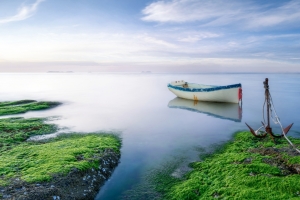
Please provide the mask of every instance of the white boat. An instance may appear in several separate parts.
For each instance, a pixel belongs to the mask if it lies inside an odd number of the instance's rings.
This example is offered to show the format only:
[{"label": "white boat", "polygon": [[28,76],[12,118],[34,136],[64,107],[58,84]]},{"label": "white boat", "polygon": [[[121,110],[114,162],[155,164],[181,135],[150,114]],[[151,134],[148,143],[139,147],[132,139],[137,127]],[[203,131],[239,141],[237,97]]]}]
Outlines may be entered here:
[{"label": "white boat", "polygon": [[231,85],[222,86],[206,85],[193,83],[189,83],[182,80],[183,81],[175,81],[168,84],[168,89],[172,92],[178,97],[191,100],[200,101],[224,102],[233,103],[239,103],[242,98],[242,86],[240,83]]},{"label": "white boat", "polygon": [[177,108],[194,112],[205,114],[216,118],[230,120],[230,121],[241,122],[242,116],[242,108],[239,104],[216,102],[194,101],[180,98],[176,97],[168,103],[168,107],[171,108]]}]

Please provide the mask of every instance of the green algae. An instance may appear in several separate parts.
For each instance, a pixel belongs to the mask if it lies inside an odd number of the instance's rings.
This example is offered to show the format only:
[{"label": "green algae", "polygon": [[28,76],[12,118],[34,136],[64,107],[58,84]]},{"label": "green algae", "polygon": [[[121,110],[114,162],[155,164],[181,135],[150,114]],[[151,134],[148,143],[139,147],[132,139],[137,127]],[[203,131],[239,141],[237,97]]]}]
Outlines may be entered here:
[{"label": "green algae", "polygon": [[12,101],[0,102],[0,107],[9,106],[15,105],[19,105],[31,103],[38,102],[34,100],[20,100],[18,101]]},{"label": "green algae", "polygon": [[25,141],[30,137],[36,135],[40,135],[54,133],[59,128],[55,125],[53,124],[49,124],[43,123],[48,119],[38,118],[33,118],[27,119],[19,117],[17,118],[8,118],[0,119],[0,156],[3,151],[11,149],[12,147]]},{"label": "green algae", "polygon": [[[53,176],[66,174],[75,168],[83,171],[95,167],[99,167],[99,160],[106,150],[112,150],[119,155],[121,143],[120,139],[117,135],[102,133],[77,133],[61,135],[55,138],[44,141],[26,141],[29,137],[37,135],[44,135],[56,132],[59,128],[55,125],[46,123],[47,119],[43,118],[34,118],[26,119],[19,116],[14,118],[6,118],[0,119],[0,186],[4,187],[13,183],[14,179],[19,179],[25,182],[32,183],[51,180]],[[13,102],[0,102],[0,115],[7,115],[23,113],[29,111],[52,108],[61,104],[58,102],[37,102],[33,100],[22,100]]]},{"label": "green algae", "polygon": [[[191,164],[193,170],[186,175],[185,179],[181,180],[174,180],[170,179],[171,175],[166,172],[162,178],[159,172],[156,177],[162,181],[155,188],[163,194],[163,199],[185,199],[189,200],[200,199],[300,199],[300,186],[299,182],[300,178],[299,171],[292,170],[300,166],[300,156],[289,145],[285,139],[278,140],[276,146],[270,138],[262,140],[255,138],[248,132],[241,132],[236,134],[234,140],[225,145],[213,155],[207,157],[201,162],[196,162]],[[292,142],[299,147],[300,140],[291,138]],[[160,189],[163,188],[164,181],[166,181],[166,189]]]},{"label": "green algae", "polygon": [[62,103],[57,102],[53,102],[43,101],[39,102],[32,100],[19,100],[21,101],[16,101],[0,102],[0,116],[7,115],[18,114],[25,113],[29,111],[34,111],[47,109],[55,107],[61,104]]},{"label": "green algae", "polygon": [[176,183],[178,183],[184,179],[183,175],[190,170],[186,163],[188,163],[185,151],[177,150],[174,154],[165,159],[160,165],[154,167],[149,166],[142,174],[139,178],[131,187],[131,188],[122,193],[120,199],[127,200],[141,200],[139,199],[148,200],[158,200],[163,198],[163,194],[170,190],[171,187]]},{"label": "green algae", "polygon": [[2,152],[0,156],[1,163],[0,164],[0,185],[7,185],[12,178],[19,178],[24,181],[29,182],[49,181],[54,174],[65,174],[74,168],[81,170],[89,169],[93,167],[97,168],[99,165],[99,161],[97,158],[101,157],[105,149],[111,149],[118,153],[121,145],[120,139],[116,135],[100,134],[93,133],[95,134],[73,134],[66,136],[60,136],[54,139],[52,139],[46,142],[25,142],[15,147],[8,151]]},{"label": "green algae", "polygon": [[[33,118],[27,119],[20,117],[13,118],[6,118],[0,119],[0,182],[0,187],[9,183],[9,177],[14,177],[18,170],[17,164],[18,160],[27,160],[26,154],[25,147],[31,143],[25,142],[31,136],[48,134],[56,132],[59,128],[53,124],[47,124],[44,122],[48,119],[40,118]],[[57,102],[37,102],[33,100],[20,100],[22,101],[4,102],[0,102],[0,115],[6,115],[23,113],[30,110],[36,110],[50,108],[60,104]],[[12,156],[11,158],[8,154],[15,151],[19,149],[20,154],[16,157]]]}]

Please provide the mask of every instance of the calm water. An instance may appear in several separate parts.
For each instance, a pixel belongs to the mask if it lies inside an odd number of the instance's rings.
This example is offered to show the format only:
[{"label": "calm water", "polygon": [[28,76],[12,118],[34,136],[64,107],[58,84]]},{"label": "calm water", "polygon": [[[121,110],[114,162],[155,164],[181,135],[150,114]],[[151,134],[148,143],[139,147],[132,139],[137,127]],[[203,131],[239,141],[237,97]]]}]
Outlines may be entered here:
[{"label": "calm water", "polygon": [[[47,111],[31,112],[17,116],[32,117],[42,117],[57,116],[58,118],[51,122],[67,128],[65,131],[87,132],[102,131],[118,131],[123,140],[120,163],[109,180],[103,187],[96,198],[105,200],[122,199],[127,190],[135,190],[143,181],[143,176],[151,169],[162,166],[169,159],[180,157],[185,157],[184,165],[199,159],[196,147],[209,148],[231,139],[234,132],[240,130],[246,130],[245,121],[255,129],[261,126],[264,95],[263,81],[267,76],[269,79],[270,91],[273,98],[274,105],[284,127],[293,122],[295,123],[288,135],[299,137],[300,125],[298,114],[300,110],[299,100],[300,74],[250,74],[194,75],[140,74],[0,74],[0,101],[6,101],[28,99],[55,101],[62,101],[63,105]],[[241,83],[243,88],[243,101],[241,107],[224,105],[204,104],[178,100],[167,88],[167,83],[174,80],[184,80],[190,82],[218,85]],[[274,132],[280,131],[274,127]]]}]

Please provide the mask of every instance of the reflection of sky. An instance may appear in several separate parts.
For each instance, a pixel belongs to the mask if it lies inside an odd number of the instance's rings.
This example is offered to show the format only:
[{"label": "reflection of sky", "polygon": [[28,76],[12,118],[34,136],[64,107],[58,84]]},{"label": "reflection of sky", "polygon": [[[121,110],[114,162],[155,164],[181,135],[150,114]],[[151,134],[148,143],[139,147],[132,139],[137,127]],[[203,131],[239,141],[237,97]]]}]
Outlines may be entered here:
[{"label": "reflection of sky", "polygon": [[[11,67],[13,62],[39,62],[34,70],[47,66],[47,70],[57,69],[56,65],[67,69],[66,63],[77,66],[76,70],[95,70],[116,68],[120,71],[134,67],[146,67],[150,70],[177,71],[191,71],[196,69],[200,71],[219,71],[223,72],[234,71],[299,71],[300,54],[299,49],[300,42],[299,25],[298,20],[300,16],[300,2],[296,0],[266,1],[248,0],[244,1],[232,0],[228,1],[218,0],[211,1],[203,0],[130,0],[126,1],[106,0],[73,1],[69,0],[16,0],[12,1],[0,1],[0,69]],[[25,68],[18,68],[18,70],[29,71],[34,65],[30,64]]]},{"label": "reflection of sky", "polygon": [[[215,75],[178,75],[106,74],[0,74],[0,101],[27,99],[58,101],[65,103],[57,108],[45,111],[31,112],[18,116],[36,117],[60,116],[59,120],[51,121],[63,127],[68,127],[70,131],[89,132],[104,130],[109,131],[113,130],[120,131],[123,141],[121,162],[113,175],[103,188],[100,195],[101,199],[113,199],[137,182],[146,170],[161,164],[167,159],[178,154],[184,154],[190,162],[198,158],[195,147],[209,147],[217,143],[228,141],[236,130],[248,130],[244,122],[255,128],[261,127],[262,109],[264,98],[263,80],[269,78],[270,91],[278,114],[284,127],[293,122],[295,123],[288,135],[299,136],[300,123],[298,119],[299,101],[299,96],[294,90],[300,86],[299,75],[281,75],[249,74],[245,75],[239,74]],[[243,88],[242,122],[236,122],[219,118],[204,114],[181,109],[173,109],[168,107],[168,103],[176,97],[167,88],[167,83],[176,80],[183,80],[190,82],[203,83],[210,85],[224,85],[241,83]],[[273,129],[276,134],[280,130],[273,125]]]}]

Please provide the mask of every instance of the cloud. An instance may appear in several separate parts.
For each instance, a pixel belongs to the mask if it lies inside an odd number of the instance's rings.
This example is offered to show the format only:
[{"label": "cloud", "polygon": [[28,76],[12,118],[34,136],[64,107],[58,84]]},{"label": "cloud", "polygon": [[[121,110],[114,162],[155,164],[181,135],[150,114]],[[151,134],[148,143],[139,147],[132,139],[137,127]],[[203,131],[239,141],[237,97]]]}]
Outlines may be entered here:
[{"label": "cloud", "polygon": [[208,0],[181,0],[163,1],[165,0],[155,2],[147,6],[142,12],[145,15],[142,19],[146,21],[167,22],[181,22],[198,21],[202,21],[205,23],[224,17],[228,18],[233,18],[238,15],[242,15],[242,10],[243,4],[237,1],[215,0],[206,1]]},{"label": "cloud", "polygon": [[0,24],[2,24],[17,21],[21,21],[26,19],[30,17],[34,14],[37,9],[39,4],[46,0],[37,0],[36,2],[29,6],[23,5],[23,6],[19,8],[18,13],[16,15],[1,19],[0,20]]},{"label": "cloud", "polygon": [[142,10],[143,16],[141,20],[164,23],[175,23],[194,22],[196,21],[203,25],[219,26],[239,23],[241,25],[247,28],[262,27],[268,27],[286,23],[292,23],[297,24],[298,20],[300,17],[300,1],[295,0],[284,2],[281,4],[258,4],[260,1],[255,2],[250,0],[245,1],[229,0],[170,0],[172,1],[160,0],[149,5]]},{"label": "cloud", "polygon": [[300,1],[291,1],[286,3],[281,6],[279,6],[264,12],[257,12],[256,15],[252,15],[251,18],[252,19],[248,21],[248,27],[252,28],[261,27],[269,27],[278,25],[289,24],[293,23],[298,24],[298,21],[300,17]]},{"label": "cloud", "polygon": [[184,37],[179,38],[178,41],[183,42],[194,43],[200,41],[204,39],[215,38],[222,36],[219,34],[208,32],[201,32],[199,33],[193,33],[188,35]]},{"label": "cloud", "polygon": [[169,42],[165,41],[161,39],[158,39],[154,37],[146,35],[142,35],[142,36],[137,37],[141,39],[145,42],[149,44],[151,44],[157,46],[165,47],[170,48],[174,48],[178,47],[176,45]]}]

